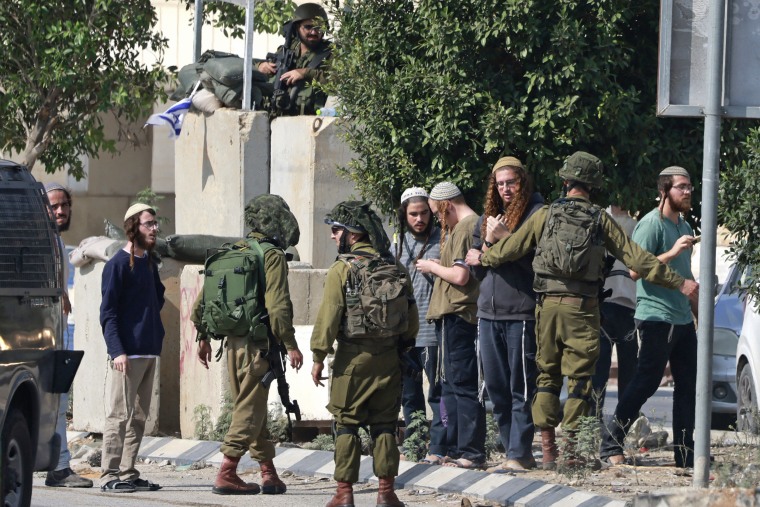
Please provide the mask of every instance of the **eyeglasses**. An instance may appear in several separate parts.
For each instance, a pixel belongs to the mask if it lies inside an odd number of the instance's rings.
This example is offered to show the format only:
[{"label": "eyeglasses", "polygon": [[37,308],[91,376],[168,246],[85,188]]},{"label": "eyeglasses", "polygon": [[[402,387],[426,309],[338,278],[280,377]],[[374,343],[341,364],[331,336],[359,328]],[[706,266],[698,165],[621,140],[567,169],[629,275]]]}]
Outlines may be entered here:
[{"label": "eyeglasses", "polygon": [[339,232],[343,230],[343,228],[338,226],[332,226],[331,228],[331,232],[333,235],[337,235]]},{"label": "eyeglasses", "polygon": [[496,181],[496,183],[497,187],[501,188],[502,187],[513,188],[517,187],[520,181],[519,179],[510,179],[512,180]]},{"label": "eyeglasses", "polygon": [[145,227],[145,228],[150,230],[153,229],[159,229],[159,223],[156,221],[150,221],[146,222],[140,222],[140,225]]},{"label": "eyeglasses", "polygon": [[63,209],[61,210],[67,209],[71,207],[71,203],[69,202],[65,202],[63,203],[51,204],[51,208],[54,210],[59,209]]},{"label": "eyeglasses", "polygon": [[307,25],[301,25],[302,28],[307,32],[315,31],[316,32],[323,32],[323,27],[311,24]]},{"label": "eyeglasses", "polygon": [[691,193],[694,191],[694,187],[691,185],[683,184],[677,186],[671,187],[676,190],[677,190],[681,193]]}]

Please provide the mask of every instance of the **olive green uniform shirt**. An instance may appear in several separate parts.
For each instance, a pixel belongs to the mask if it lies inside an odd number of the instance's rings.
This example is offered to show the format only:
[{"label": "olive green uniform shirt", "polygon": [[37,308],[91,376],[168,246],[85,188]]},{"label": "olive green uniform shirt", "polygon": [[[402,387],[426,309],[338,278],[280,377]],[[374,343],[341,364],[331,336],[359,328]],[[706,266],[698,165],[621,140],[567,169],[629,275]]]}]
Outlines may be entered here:
[{"label": "olive green uniform shirt", "polygon": [[[334,343],[336,339],[345,340],[341,327],[346,308],[345,297],[345,288],[349,267],[343,262],[338,259],[329,269],[325,282],[323,299],[316,320],[311,340],[311,347],[314,362],[324,362],[326,355],[334,353]],[[407,331],[400,336],[402,346],[413,346],[419,326],[418,312],[416,302],[409,307]],[[358,250],[374,254],[378,252],[369,243],[359,241],[350,248],[352,252]],[[383,344],[376,340],[372,341],[373,346],[381,347],[385,345],[395,347],[399,345],[397,338],[389,338],[389,343]],[[407,294],[414,294],[411,278],[407,276]],[[402,264],[397,263],[399,269],[406,271]]]},{"label": "olive green uniform shirt", "polygon": [[[684,281],[683,277],[658,260],[655,256],[644,250],[628,238],[622,228],[607,213],[602,213],[601,220],[604,238],[604,244],[608,252],[647,281],[673,289],[680,288]],[[505,262],[517,260],[531,251],[538,243],[545,225],[549,206],[545,206],[530,217],[513,235],[498,242],[481,256],[481,265],[488,267],[495,267]],[[572,198],[587,202],[585,198]]]},{"label": "olive green uniform shirt", "polygon": [[[447,314],[455,314],[469,323],[473,324],[477,322],[477,302],[479,294],[479,281],[471,275],[467,283],[462,286],[452,284],[440,278],[436,278],[427,315],[428,320],[440,319]],[[476,213],[459,221],[446,239],[441,249],[440,265],[446,267],[452,267],[456,264],[466,267],[464,260],[468,251],[472,246],[474,228],[480,217]]]}]

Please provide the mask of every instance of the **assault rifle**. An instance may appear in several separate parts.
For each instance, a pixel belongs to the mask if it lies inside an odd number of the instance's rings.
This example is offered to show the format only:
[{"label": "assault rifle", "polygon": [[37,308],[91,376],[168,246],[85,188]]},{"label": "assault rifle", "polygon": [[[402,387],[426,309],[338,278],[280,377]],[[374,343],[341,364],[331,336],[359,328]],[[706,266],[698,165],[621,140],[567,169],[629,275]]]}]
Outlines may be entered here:
[{"label": "assault rifle", "polygon": [[268,313],[261,318],[262,323],[266,325],[269,343],[269,347],[266,356],[270,368],[265,374],[261,382],[264,387],[268,389],[273,381],[277,379],[277,389],[288,420],[288,424],[287,433],[288,441],[292,441],[292,424],[291,415],[292,413],[297,421],[301,421],[301,412],[297,400],[290,400],[289,390],[289,386],[286,380],[285,375],[287,352],[283,344],[279,343],[274,336],[272,332]]},{"label": "assault rifle", "polygon": [[297,56],[291,48],[292,43],[296,35],[295,23],[291,20],[283,25],[282,31],[285,38],[284,44],[280,47],[276,53],[267,53],[266,60],[276,65],[276,73],[274,77],[273,92],[270,102],[270,114],[275,115],[282,114],[290,110],[298,91],[298,86],[287,87],[281,80],[282,75],[294,68]]}]

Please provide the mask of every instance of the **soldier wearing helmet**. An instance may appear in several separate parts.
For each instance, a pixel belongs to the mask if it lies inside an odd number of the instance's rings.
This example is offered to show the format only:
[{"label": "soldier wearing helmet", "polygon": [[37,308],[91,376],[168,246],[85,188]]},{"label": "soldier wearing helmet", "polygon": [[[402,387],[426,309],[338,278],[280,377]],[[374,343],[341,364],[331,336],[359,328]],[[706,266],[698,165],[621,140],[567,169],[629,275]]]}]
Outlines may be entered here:
[{"label": "soldier wearing helmet", "polygon": [[[278,477],[273,461],[275,449],[266,426],[268,411],[268,390],[260,382],[269,369],[269,363],[265,357],[268,344],[260,344],[249,336],[226,336],[227,365],[233,405],[232,421],[220,450],[224,456],[212,492],[219,495],[281,494],[286,492],[286,486]],[[280,196],[267,194],[255,197],[246,206],[244,211],[246,225],[252,230],[246,241],[258,241],[264,251],[264,276],[265,280],[264,305],[267,311],[272,334],[285,345],[291,367],[298,371],[302,365],[303,358],[295,338],[292,303],[289,295],[288,268],[284,249],[298,244],[300,232],[297,221],[284,200]],[[192,319],[198,330],[198,358],[206,370],[211,359],[210,337],[203,335],[201,293],[195,303]],[[246,483],[236,473],[239,460],[249,451],[252,458],[259,462],[262,484]]]},{"label": "soldier wearing helmet", "polygon": [[[622,229],[610,216],[589,200],[590,190],[603,185],[603,165],[596,156],[583,152],[576,152],[569,157],[559,172],[567,196],[539,210],[509,237],[501,240],[486,252],[471,250],[467,256],[467,264],[492,267],[521,258],[535,248],[533,267],[535,274],[533,287],[539,298],[536,310],[537,362],[538,369],[537,392],[532,405],[533,421],[541,430],[544,469],[555,469],[558,454],[554,430],[561,423],[568,438],[562,459],[567,466],[585,465],[585,460],[575,452],[573,442],[580,418],[590,413],[591,379],[599,353],[600,320],[598,293],[604,282],[605,250],[651,283],[678,290],[690,299],[697,300],[698,283],[686,279],[630,240]],[[568,396],[562,421],[559,396],[564,377],[568,377]]]},{"label": "soldier wearing helmet", "polygon": [[[313,358],[312,378],[316,386],[322,386],[325,357],[333,353],[328,410],[334,415],[335,449],[335,466],[334,477],[338,484],[336,493],[327,507],[354,506],[352,485],[359,480],[361,441],[358,435],[359,427],[367,425],[373,442],[373,468],[379,482],[377,505],[404,507],[394,492],[394,482],[398,472],[400,457],[395,435],[401,396],[401,371],[399,351],[413,347],[419,324],[417,308],[412,285],[406,270],[389,252],[390,243],[379,218],[366,202],[346,201],[339,204],[326,216],[325,223],[331,226],[331,236],[338,248],[339,258],[330,268],[326,276],[323,300],[319,310],[311,339]],[[367,291],[355,281],[373,270],[386,272],[385,284],[395,287],[398,296],[388,300],[388,311],[372,311],[377,307],[365,299]],[[391,325],[395,313],[404,313],[404,318]],[[379,326],[376,315],[383,315],[386,321]],[[366,324],[366,331],[363,335],[356,330]]]},{"label": "soldier wearing helmet", "polygon": [[[318,3],[304,3],[297,7],[292,20],[284,25],[283,32],[292,28],[295,34],[289,48],[295,56],[293,64],[281,74],[280,79],[292,93],[293,100],[288,101],[288,109],[282,112],[289,115],[308,114],[315,114],[317,108],[324,106],[326,94],[311,85],[314,83],[324,84],[326,80],[326,67],[332,51],[331,43],[323,38],[328,25],[327,12]],[[265,96],[272,96],[271,82],[278,70],[276,62],[269,60],[255,60],[259,71],[270,78],[269,86],[264,86],[268,83],[255,83]],[[282,46],[277,53],[283,51]],[[262,97],[256,97],[257,102]]]}]

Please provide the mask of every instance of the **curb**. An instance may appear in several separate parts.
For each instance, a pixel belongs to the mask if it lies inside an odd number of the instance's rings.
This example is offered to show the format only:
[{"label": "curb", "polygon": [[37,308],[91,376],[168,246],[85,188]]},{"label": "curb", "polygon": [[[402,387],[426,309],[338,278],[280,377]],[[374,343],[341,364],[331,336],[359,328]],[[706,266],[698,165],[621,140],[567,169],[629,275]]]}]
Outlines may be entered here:
[{"label": "curb", "polygon": [[[440,493],[455,493],[499,503],[504,506],[556,507],[569,505],[587,507],[625,507],[627,502],[573,489],[573,488],[506,474],[492,474],[484,472],[401,461],[396,484],[398,488],[428,488]],[[174,465],[185,466],[200,462],[219,466],[223,457],[219,449],[221,442],[170,438],[166,437],[144,437],[138,454],[138,458],[156,461],[167,460]],[[331,478],[334,470],[333,452],[286,447],[276,447],[275,466],[281,470],[287,470],[296,475]],[[371,456],[362,456],[358,483],[377,483],[378,479],[374,476]],[[246,455],[239,461],[242,469],[257,469],[259,464]]]}]

